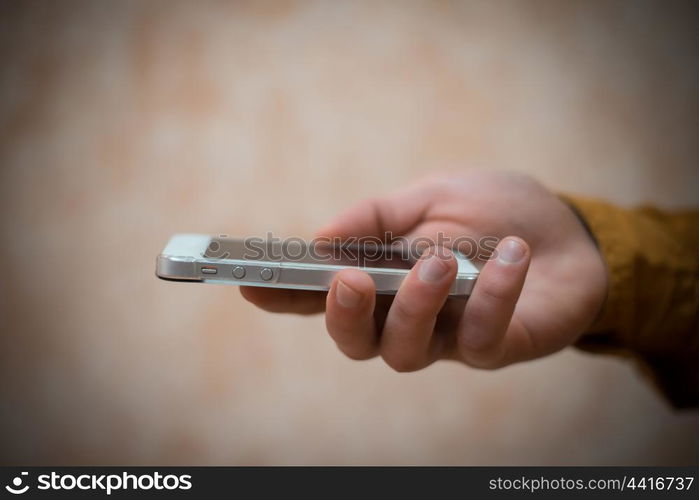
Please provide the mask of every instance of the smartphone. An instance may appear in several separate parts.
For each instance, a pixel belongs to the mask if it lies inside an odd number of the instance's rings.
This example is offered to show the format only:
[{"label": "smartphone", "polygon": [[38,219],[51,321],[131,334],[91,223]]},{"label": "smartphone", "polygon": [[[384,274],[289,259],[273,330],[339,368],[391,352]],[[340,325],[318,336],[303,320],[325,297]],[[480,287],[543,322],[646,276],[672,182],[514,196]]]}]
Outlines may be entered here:
[{"label": "smartphone", "polygon": [[[369,274],[376,286],[377,294],[395,294],[404,278],[420,257],[401,247],[376,244],[369,245],[347,244],[332,245],[326,242],[306,242],[299,239],[280,240],[256,238],[235,238],[194,234],[177,234],[172,237],[156,260],[156,275],[161,279],[178,281],[212,283],[321,291],[328,290],[335,274],[341,270],[350,267],[357,268]],[[454,251],[458,264],[458,271],[449,294],[453,296],[469,296],[479,273],[478,268],[462,254]]]}]

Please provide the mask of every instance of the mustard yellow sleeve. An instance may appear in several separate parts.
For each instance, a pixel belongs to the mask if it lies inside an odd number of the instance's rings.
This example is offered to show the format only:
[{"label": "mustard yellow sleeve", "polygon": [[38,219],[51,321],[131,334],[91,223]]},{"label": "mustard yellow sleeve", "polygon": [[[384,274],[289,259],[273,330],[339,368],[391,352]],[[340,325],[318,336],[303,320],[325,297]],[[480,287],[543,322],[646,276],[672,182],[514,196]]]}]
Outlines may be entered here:
[{"label": "mustard yellow sleeve", "polygon": [[602,201],[576,196],[562,195],[563,199],[574,209],[586,225],[598,245],[608,268],[609,284],[607,299],[599,316],[586,334],[582,336],[576,346],[589,351],[632,356],[652,378],[675,407],[683,408],[699,406],[699,211],[665,212],[649,207],[624,209]]}]

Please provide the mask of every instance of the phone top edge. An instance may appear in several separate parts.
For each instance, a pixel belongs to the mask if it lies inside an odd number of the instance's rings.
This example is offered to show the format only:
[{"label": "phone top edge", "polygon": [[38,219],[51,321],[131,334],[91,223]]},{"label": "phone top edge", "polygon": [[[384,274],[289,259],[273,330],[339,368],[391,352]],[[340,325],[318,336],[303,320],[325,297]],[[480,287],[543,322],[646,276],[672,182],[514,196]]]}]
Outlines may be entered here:
[{"label": "phone top edge", "polygon": [[[253,261],[244,259],[226,259],[207,257],[206,252],[211,242],[216,236],[194,233],[180,233],[172,236],[160,255],[171,260],[184,261],[195,260],[212,264],[229,262],[238,264],[245,263],[252,263]],[[333,264],[313,263],[285,262],[267,260],[254,261],[266,265],[280,265],[288,268],[311,269],[320,266],[329,270],[338,270],[351,267]],[[463,253],[453,250],[453,254],[456,258],[458,267],[457,273],[458,277],[479,276],[480,270]],[[398,274],[403,274],[408,270],[396,268],[378,268],[362,266],[351,266],[366,272],[371,272],[375,269],[380,269]],[[233,238],[228,237],[220,239],[241,240],[244,238]]]},{"label": "phone top edge", "polygon": [[200,259],[204,258],[205,253],[213,237],[209,235],[190,233],[182,233],[173,235],[168,242],[160,255],[181,260],[185,258],[194,259]]}]

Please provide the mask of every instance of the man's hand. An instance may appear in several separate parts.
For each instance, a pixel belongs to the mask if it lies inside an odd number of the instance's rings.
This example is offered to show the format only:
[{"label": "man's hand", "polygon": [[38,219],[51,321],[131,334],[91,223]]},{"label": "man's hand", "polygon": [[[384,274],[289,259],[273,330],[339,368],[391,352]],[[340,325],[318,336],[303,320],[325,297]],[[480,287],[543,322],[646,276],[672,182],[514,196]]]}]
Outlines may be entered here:
[{"label": "man's hand", "polygon": [[415,371],[439,359],[458,360],[475,367],[490,369],[551,354],[573,343],[595,318],[605,298],[607,278],[604,262],[592,239],[571,209],[548,190],[527,176],[509,173],[476,171],[460,176],[449,176],[427,179],[388,196],[362,202],[343,213],[319,232],[317,236],[346,238],[373,236],[381,238],[388,232],[413,240],[421,236],[435,240],[440,232],[453,240],[466,236],[478,240],[483,237],[495,237],[501,240],[491,258],[485,264],[468,301],[447,300],[449,289],[456,275],[456,262],[447,249],[438,252],[433,248],[425,252],[404,281],[395,297],[376,296],[373,280],[359,269],[345,269],[337,274],[328,293],[246,287],[240,289],[247,300],[268,311],[307,314],[325,310],[327,330],[342,352],[354,359],[366,359],[379,355],[396,371]]}]

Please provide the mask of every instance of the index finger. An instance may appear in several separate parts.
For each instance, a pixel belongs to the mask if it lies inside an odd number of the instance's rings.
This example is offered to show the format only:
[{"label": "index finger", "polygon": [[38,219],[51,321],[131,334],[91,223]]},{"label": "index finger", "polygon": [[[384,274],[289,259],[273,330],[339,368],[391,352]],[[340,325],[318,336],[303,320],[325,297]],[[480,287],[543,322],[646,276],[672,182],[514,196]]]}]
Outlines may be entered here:
[{"label": "index finger", "polygon": [[265,311],[277,313],[314,314],[324,311],[327,292],[290,289],[257,287],[255,286],[240,286],[241,295],[248,301]]}]

